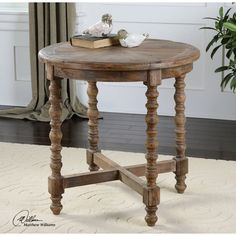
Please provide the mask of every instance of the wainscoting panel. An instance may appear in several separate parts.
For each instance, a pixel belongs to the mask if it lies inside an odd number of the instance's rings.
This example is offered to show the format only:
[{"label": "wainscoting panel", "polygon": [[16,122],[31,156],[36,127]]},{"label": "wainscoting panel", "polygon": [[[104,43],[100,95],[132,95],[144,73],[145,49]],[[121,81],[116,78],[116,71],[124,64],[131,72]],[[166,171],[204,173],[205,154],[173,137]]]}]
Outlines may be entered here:
[{"label": "wainscoting panel", "polygon": [[0,64],[0,101],[1,105],[8,105],[25,106],[30,102],[32,94],[31,88],[30,75],[29,45],[28,24],[28,14],[24,13],[0,12],[0,53],[1,57]]}]

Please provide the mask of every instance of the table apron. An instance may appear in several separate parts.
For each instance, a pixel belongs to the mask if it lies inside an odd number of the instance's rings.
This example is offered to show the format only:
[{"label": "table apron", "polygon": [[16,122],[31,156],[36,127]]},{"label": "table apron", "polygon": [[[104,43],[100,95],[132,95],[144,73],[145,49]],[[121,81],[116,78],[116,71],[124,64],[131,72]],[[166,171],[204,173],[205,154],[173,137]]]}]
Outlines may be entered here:
[{"label": "table apron", "polygon": [[147,71],[96,71],[80,70],[63,68],[55,67],[54,70],[54,76],[60,77],[63,78],[68,78],[78,80],[94,81],[113,82],[131,82],[146,81],[147,79]]},{"label": "table apron", "polygon": [[[55,65],[54,66],[54,76],[64,78],[66,78],[78,80],[95,81],[112,82],[136,82],[143,81],[143,82],[147,81],[149,70],[145,71],[99,71],[87,70],[75,69],[59,67]],[[161,69],[161,75],[162,79],[172,78],[174,77],[178,77],[187,73],[191,71],[193,67],[192,63],[186,65],[169,68],[165,68]]]}]

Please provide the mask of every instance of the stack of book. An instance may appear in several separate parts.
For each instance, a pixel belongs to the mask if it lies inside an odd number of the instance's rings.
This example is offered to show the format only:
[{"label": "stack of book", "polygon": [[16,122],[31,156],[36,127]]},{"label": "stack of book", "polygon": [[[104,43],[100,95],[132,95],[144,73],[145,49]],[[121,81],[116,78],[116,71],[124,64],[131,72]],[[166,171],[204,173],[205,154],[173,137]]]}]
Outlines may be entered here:
[{"label": "stack of book", "polygon": [[90,48],[100,48],[119,44],[119,40],[117,36],[118,35],[113,34],[109,35],[110,36],[99,38],[101,37],[95,37],[87,35],[76,35],[72,37],[71,37],[70,41],[72,46]]}]

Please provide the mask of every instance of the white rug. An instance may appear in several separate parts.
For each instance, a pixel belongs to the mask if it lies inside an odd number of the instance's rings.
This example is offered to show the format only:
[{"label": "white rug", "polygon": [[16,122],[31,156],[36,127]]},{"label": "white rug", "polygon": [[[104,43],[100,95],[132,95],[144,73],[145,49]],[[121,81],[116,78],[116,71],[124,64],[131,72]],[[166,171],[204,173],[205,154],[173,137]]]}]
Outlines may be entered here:
[{"label": "white rug", "polygon": [[[230,161],[221,161],[190,158],[190,172],[187,178],[188,187],[184,195],[176,194],[174,187],[175,181],[173,173],[161,174],[158,179],[158,184],[161,189],[161,203],[158,210],[158,221],[156,226],[151,228],[146,225],[144,220],[145,212],[141,197],[119,181],[66,189],[62,199],[63,207],[62,213],[58,216],[54,216],[49,209],[50,201],[47,189],[47,178],[50,174],[49,163],[50,150],[47,146],[0,143],[0,233],[28,233],[32,232],[37,233],[43,232],[48,233],[54,232],[63,233],[180,233],[236,233],[236,162]],[[84,149],[63,148],[63,174],[69,174],[87,171]],[[104,154],[123,165],[144,163],[144,154],[109,151],[103,151]],[[36,215],[37,219],[43,222],[32,222],[44,224],[37,226],[14,226],[12,221],[15,215],[22,210],[28,210],[30,216]],[[160,156],[160,160],[172,157]]]}]

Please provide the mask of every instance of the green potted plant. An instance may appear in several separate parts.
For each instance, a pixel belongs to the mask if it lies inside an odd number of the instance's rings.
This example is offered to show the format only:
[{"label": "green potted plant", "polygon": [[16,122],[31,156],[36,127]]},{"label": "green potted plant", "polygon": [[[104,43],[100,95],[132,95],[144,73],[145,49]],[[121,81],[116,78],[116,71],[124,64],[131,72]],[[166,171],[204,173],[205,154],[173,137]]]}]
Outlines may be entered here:
[{"label": "green potted plant", "polygon": [[[222,48],[223,54],[222,66],[216,69],[215,72],[222,72],[222,79],[221,86],[223,90],[229,82],[231,88],[235,93],[236,87],[236,12],[230,15],[231,8],[225,12],[222,6],[219,10],[219,14],[216,18],[208,17],[204,19],[209,19],[214,21],[214,27],[203,27],[200,29],[207,29],[214,30],[216,34],[214,36],[207,46],[205,51],[207,51],[211,48],[213,48],[211,52],[211,58],[213,58],[218,49]],[[224,60],[225,55],[228,59],[226,64]]]}]

